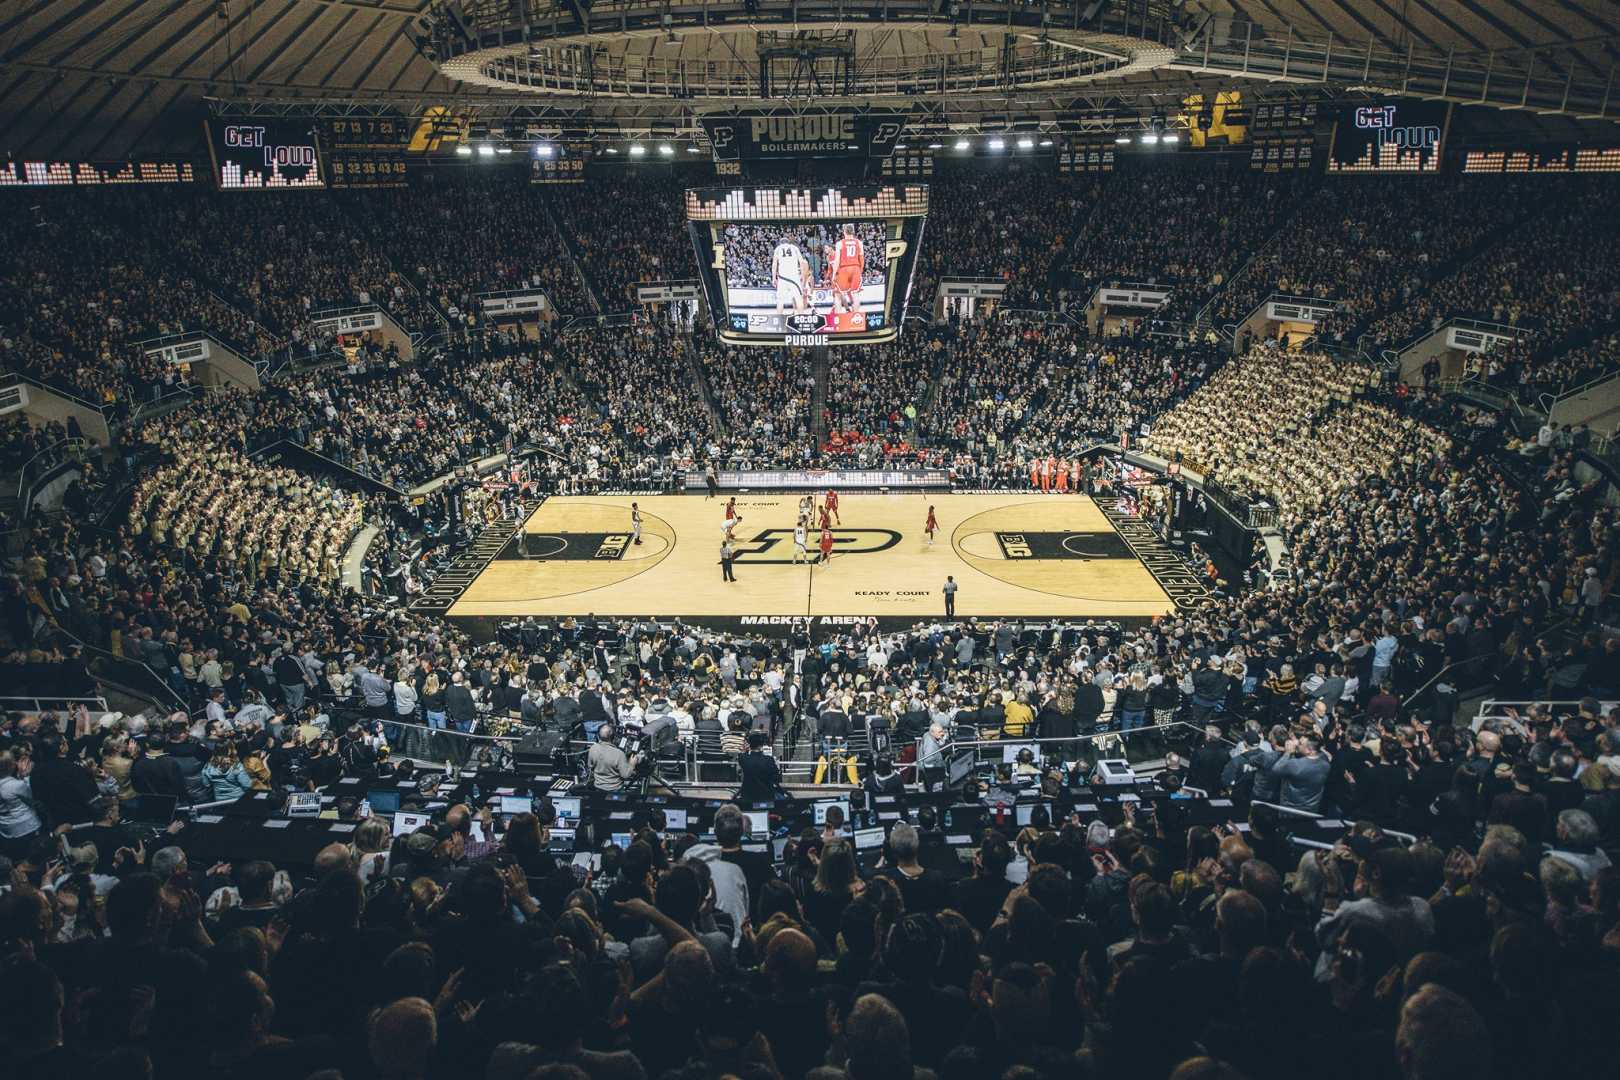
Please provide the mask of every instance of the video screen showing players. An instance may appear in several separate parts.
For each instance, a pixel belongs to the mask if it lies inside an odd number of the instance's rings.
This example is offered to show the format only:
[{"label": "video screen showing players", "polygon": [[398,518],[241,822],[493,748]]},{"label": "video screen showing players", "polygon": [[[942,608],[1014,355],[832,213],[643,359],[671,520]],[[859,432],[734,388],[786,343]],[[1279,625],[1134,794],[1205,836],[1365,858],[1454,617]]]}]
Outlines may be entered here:
[{"label": "video screen showing players", "polygon": [[833,334],[865,332],[883,325],[887,298],[886,225],[878,221],[842,222],[729,223],[721,227],[727,311],[734,329],[755,333],[816,333]]}]

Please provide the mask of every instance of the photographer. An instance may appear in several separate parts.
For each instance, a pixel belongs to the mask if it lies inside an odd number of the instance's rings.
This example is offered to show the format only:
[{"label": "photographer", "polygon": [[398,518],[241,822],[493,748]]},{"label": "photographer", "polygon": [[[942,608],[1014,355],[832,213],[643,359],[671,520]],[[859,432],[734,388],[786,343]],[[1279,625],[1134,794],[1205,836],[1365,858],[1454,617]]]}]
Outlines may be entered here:
[{"label": "photographer", "polygon": [[619,791],[633,778],[635,768],[641,755],[629,756],[611,741],[615,733],[613,723],[603,723],[598,730],[598,741],[591,746],[587,755],[588,778],[591,785],[601,791]]}]

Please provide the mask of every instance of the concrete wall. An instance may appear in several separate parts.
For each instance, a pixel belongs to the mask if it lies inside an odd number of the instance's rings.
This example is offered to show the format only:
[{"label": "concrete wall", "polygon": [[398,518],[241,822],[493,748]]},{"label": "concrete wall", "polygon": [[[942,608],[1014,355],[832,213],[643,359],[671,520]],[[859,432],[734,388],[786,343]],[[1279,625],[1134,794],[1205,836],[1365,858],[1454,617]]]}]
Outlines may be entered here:
[{"label": "concrete wall", "polygon": [[1615,430],[1620,421],[1620,375],[1556,402],[1549,415],[1551,422],[1560,425],[1587,424],[1596,434],[1607,434]]},{"label": "concrete wall", "polygon": [[26,386],[28,400],[23,409],[24,413],[42,423],[52,421],[65,424],[70,416],[76,418],[85,437],[101,447],[110,444],[110,432],[105,418],[100,411],[54,392],[30,381]]},{"label": "concrete wall", "polygon": [[262,389],[262,384],[258,373],[253,364],[210,336],[208,340],[209,355],[206,361],[193,367],[196,376],[203,385],[212,389],[229,388],[239,388],[255,393]]}]

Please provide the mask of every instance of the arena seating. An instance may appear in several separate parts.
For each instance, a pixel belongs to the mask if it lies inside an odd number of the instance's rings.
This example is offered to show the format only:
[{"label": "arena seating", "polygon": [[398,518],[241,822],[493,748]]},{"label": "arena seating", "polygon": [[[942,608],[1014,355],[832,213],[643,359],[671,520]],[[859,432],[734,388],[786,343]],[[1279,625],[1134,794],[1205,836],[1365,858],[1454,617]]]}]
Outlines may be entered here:
[{"label": "arena seating", "polygon": [[[469,176],[289,208],[324,244],[305,252],[256,207],[241,222],[260,252],[189,248],[175,273],[112,245],[163,220],[104,222],[68,198],[43,200],[48,226],[3,223],[6,362],[114,403],[147,398],[162,376],[139,367],[129,344],[162,327],[206,325],[265,350],[310,340],[302,319],[319,304],[376,299],[419,334],[454,316],[458,331],[408,362],[372,343],[346,361],[272,372],[263,392],[213,391],[164,414],[126,417],[80,493],[6,534],[0,764],[0,1033],[18,1076],[674,1077],[1283,1080],[1311,1072],[1420,1079],[1602,1074],[1617,1003],[1620,640],[1612,636],[1618,512],[1574,445],[1541,442],[1432,388],[1393,385],[1367,361],[1263,344],[1238,358],[1194,335],[1098,337],[1060,312],[944,323],[870,350],[736,349],[659,324],[494,328],[477,315],[476,293],[538,279],[570,313],[590,307],[563,253],[576,243],[604,300],[668,266],[663,204],[617,217],[583,192],[540,196],[518,179]],[[1027,487],[1034,458],[1076,458],[1098,442],[1132,444],[1243,497],[1277,504],[1279,561],[1258,557],[1201,606],[1126,624],[986,620],[818,630],[811,639],[648,620],[525,620],[479,635],[407,604],[488,524],[510,521],[546,492],[659,487],[684,468],[926,462],[951,467],[959,487]],[[1574,225],[1548,213],[1502,239],[1447,226],[1431,256],[1444,277],[1386,265],[1369,233],[1402,220],[1389,189],[1303,193],[1271,176],[1206,182],[1175,175],[1166,229],[1136,209],[1141,178],[1063,178],[1057,203],[1001,209],[1003,176],[944,184],[935,208],[996,202],[995,212],[930,231],[930,272],[1008,276],[1011,307],[1056,304],[1063,250],[1080,280],[1175,280],[1185,314],[1227,282],[1235,305],[1262,280],[1333,289],[1385,336],[1406,333],[1396,294],[1420,293],[1425,315],[1474,311],[1542,327],[1534,347],[1493,357],[1490,378],[1520,393],[1613,370],[1613,282],[1580,235],[1607,236],[1600,184],[1575,184]],[[747,741],[754,727],[801,773],[836,730],[904,752],[902,764],[862,759],[860,787],[824,801],[752,786],[771,766]],[[667,717],[675,734],[654,774],[700,770],[712,790],[646,793],[599,734],[608,719],[633,736]],[[7,474],[70,430],[4,420],[0,452]],[[1227,278],[1291,214],[1318,214],[1298,248],[1264,250],[1256,280]],[[351,539],[375,526],[363,592],[341,580]],[[1460,220],[1469,183],[1428,192],[1418,205]],[[1501,700],[1471,716],[1453,708],[1457,685],[1490,687]],[[95,192],[129,211],[175,208],[169,197]],[[1154,773],[1115,786],[1098,769],[1122,757]],[[941,744],[968,749],[969,776],[946,781]],[[519,463],[481,477],[463,467],[504,451]],[[592,788],[548,751],[587,753]],[[668,186],[626,177],[610,182],[619,199]],[[1073,220],[1073,234],[1019,232],[1038,220]],[[379,492],[445,478],[420,501]],[[185,219],[212,223],[220,203],[200,196]],[[330,461],[271,460],[285,441]],[[1084,192],[1101,194],[1107,221],[1085,220]],[[1049,198],[1059,182],[1011,175]]]},{"label": "arena seating", "polygon": [[692,278],[693,253],[686,227],[682,194],[687,185],[677,177],[626,170],[621,174],[604,176],[591,185],[557,185],[547,189],[554,200],[560,223],[578,241],[583,269],[595,284],[609,313],[637,309],[633,290],[635,283]]},{"label": "arena seating", "polygon": [[1328,339],[1352,340],[1370,319],[1416,301],[1432,281],[1500,235],[1501,230],[1536,208],[1528,188],[1505,179],[1459,176],[1415,187],[1399,178],[1348,177],[1326,182],[1302,201],[1285,230],[1254,258],[1240,278],[1222,293],[1215,320],[1224,323],[1242,319],[1272,293],[1338,300],[1344,307],[1319,332]]},{"label": "arena seating", "polygon": [[1572,334],[1610,324],[1615,310],[1620,272],[1605,255],[1618,227],[1611,212],[1612,187],[1602,178],[1579,178],[1541,190],[1537,204],[1541,210],[1453,274],[1436,282],[1425,295],[1374,322],[1367,333],[1372,342],[1385,347],[1401,346],[1449,317],[1468,316],[1511,325],[1525,325],[1537,330],[1536,350],[1544,354],[1554,351]]},{"label": "arena seating", "polygon": [[1161,316],[1186,319],[1199,310],[1229,276],[1289,218],[1303,183],[1296,178],[1263,174],[1228,175],[1200,170],[1183,172],[1155,170],[1147,174],[1110,176],[1072,247],[1077,300],[1083,303],[1099,285],[1121,281],[1174,285],[1173,296]]}]

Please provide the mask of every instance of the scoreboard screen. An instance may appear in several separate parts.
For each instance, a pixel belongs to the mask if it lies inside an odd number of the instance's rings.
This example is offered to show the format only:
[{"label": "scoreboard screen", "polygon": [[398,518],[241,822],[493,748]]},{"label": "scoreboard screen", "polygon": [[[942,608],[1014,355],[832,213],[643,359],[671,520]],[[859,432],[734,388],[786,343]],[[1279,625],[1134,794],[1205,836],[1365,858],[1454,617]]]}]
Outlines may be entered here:
[{"label": "scoreboard screen", "polygon": [[1345,107],[1338,116],[1327,164],[1329,173],[1439,173],[1441,166],[1444,139],[1451,108],[1447,103],[1390,99],[1383,101]]},{"label": "scoreboard screen", "polygon": [[877,342],[899,335],[928,205],[925,185],[900,183],[877,188],[749,189],[700,189],[686,193],[688,219],[706,294],[721,339],[734,344],[780,344],[812,346]]},{"label": "scoreboard screen", "polygon": [[242,120],[217,118],[207,123],[208,142],[216,185],[222,190],[289,189],[318,189],[324,187],[317,140],[310,121]]}]

